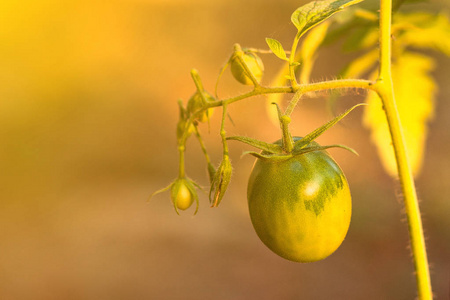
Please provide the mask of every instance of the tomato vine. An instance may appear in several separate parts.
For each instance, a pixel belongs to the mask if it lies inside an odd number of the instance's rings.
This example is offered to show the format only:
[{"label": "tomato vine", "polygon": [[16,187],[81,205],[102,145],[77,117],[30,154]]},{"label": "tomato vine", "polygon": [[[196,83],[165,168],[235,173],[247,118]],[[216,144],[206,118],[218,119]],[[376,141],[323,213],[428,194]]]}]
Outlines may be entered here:
[{"label": "tomato vine", "polygon": [[[402,187],[407,215],[418,289],[419,299],[432,299],[429,271],[418,202],[411,168],[407,156],[404,136],[396,105],[391,69],[391,44],[392,4],[391,0],[380,0],[379,27],[379,70],[377,80],[355,79],[342,79],[309,83],[307,79],[311,66],[304,62],[306,70],[299,83],[297,75],[302,66],[298,59],[298,49],[299,42],[307,32],[333,15],[363,0],[324,0],[311,2],[297,9],[291,16],[291,21],[298,30],[293,41],[289,52],[285,51],[280,42],[274,39],[265,39],[271,51],[250,48],[246,49],[236,44],[228,62],[220,72],[219,78],[228,66],[238,82],[253,87],[250,91],[230,98],[219,99],[215,91],[215,97],[204,89],[198,71],[193,68],[191,75],[197,89],[185,107],[179,102],[180,118],[177,128],[177,140],[180,159],[179,177],[165,188],[154,193],[170,190],[173,203],[176,211],[186,209],[195,201],[198,207],[197,184],[186,176],[184,164],[185,145],[188,138],[194,133],[200,144],[208,166],[210,185],[209,199],[212,207],[218,206],[223,198],[231,179],[232,167],[228,151],[228,140],[236,140],[251,145],[263,152],[247,152],[261,161],[271,161],[269,169],[278,164],[301,157],[303,159],[312,153],[324,153],[325,149],[332,147],[339,147],[354,151],[342,145],[319,146],[314,140],[348,114],[354,107],[300,139],[294,139],[289,130],[291,115],[300,99],[305,93],[332,89],[356,88],[370,90],[378,94],[382,101],[393,144],[399,177]],[[225,128],[228,106],[238,101],[260,95],[272,95],[275,94],[294,94],[284,112],[276,103],[281,132],[281,143],[273,144],[246,137],[228,137]],[[223,149],[222,161],[216,170],[212,164],[198,128],[199,124],[209,122],[212,110],[222,106],[222,118],[220,133]],[[272,53],[287,64],[287,74],[282,74],[289,85],[277,86],[263,86],[261,83],[264,67],[259,54]],[[256,229],[263,242],[277,253],[283,256],[285,250],[279,250],[280,243],[274,246],[272,242],[277,240],[277,236],[265,234],[268,230],[264,222],[269,222],[266,218],[260,222],[260,216],[264,214],[259,207],[252,209],[251,214]],[[264,205],[271,207],[265,199],[265,194],[254,193],[255,177],[253,176],[249,185],[249,202],[253,203],[253,198],[263,199]],[[373,22],[378,17],[372,12],[359,9],[352,14],[357,17]],[[303,199],[295,211],[301,211],[302,218],[308,218],[304,213],[308,207]],[[305,259],[292,259],[299,261],[314,261],[330,254],[316,256],[308,254]],[[289,259],[296,256],[290,253],[285,256]],[[304,180],[308,175],[302,175]]]}]

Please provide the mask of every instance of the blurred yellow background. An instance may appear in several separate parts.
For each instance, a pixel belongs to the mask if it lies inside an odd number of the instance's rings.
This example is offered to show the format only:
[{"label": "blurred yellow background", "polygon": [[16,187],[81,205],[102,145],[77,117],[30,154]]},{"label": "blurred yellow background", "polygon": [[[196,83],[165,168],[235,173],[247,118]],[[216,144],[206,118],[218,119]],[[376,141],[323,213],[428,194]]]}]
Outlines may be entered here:
[{"label": "blurred yellow background", "polygon": [[[273,37],[288,45],[295,32],[289,21],[291,12],[306,1],[233,1],[141,0],[24,1],[0,1],[0,299],[413,299],[416,292],[406,224],[402,209],[399,184],[385,175],[367,132],[361,125],[361,111],[353,113],[318,140],[323,144],[341,143],[357,149],[360,158],[339,150],[330,151],[346,173],[352,190],[354,210],[349,234],[340,249],[324,261],[307,265],[288,262],[272,254],[258,239],[251,226],[246,207],[246,183],[254,159],[239,156],[247,147],[230,142],[234,172],[229,191],[218,209],[210,209],[206,194],[200,194],[200,212],[192,218],[192,209],[176,216],[167,193],[145,202],[151,193],[171,182],[178,172],[175,130],[178,116],[177,98],[187,100],[195,89],[189,74],[190,68],[197,67],[207,89],[212,91],[220,68],[230,55],[234,42],[249,47],[266,48],[264,38]],[[432,271],[433,286],[438,299],[445,299],[449,291],[450,200],[450,136],[448,130],[450,126],[450,61],[437,53],[438,68],[434,74],[440,87],[435,119],[431,125],[423,171],[417,181]],[[279,129],[265,116],[265,103],[263,97],[240,102],[229,109],[235,124],[228,123],[229,134],[247,135],[267,141],[278,139]],[[293,132],[300,136],[329,119],[323,95],[303,101],[294,117]],[[341,53],[338,45],[322,51],[312,80],[331,78],[351,58]],[[188,142],[187,174],[205,187],[208,183],[203,159],[197,142]],[[206,126],[202,128],[215,165],[221,157],[217,122],[220,114],[216,112],[209,135]],[[221,96],[230,96],[247,89],[235,84],[227,72],[219,91]],[[338,108],[342,110],[362,100],[365,93],[354,91],[341,101]],[[279,66],[277,58],[264,55],[267,73],[274,74]],[[436,0],[431,6],[436,10],[445,4]]]}]

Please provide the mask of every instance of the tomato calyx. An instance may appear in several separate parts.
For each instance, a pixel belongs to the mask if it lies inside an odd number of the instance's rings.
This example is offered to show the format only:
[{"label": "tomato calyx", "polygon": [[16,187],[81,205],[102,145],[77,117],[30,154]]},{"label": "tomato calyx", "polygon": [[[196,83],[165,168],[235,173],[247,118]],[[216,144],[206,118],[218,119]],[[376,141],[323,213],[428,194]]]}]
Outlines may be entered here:
[{"label": "tomato calyx", "polygon": [[[252,151],[243,152],[245,154],[249,154],[261,159],[285,160],[296,156],[315,151],[320,151],[332,148],[341,148],[349,151],[357,155],[357,152],[351,148],[344,145],[337,144],[333,145],[322,146],[315,142],[314,140],[342,119],[358,106],[367,105],[362,103],[354,106],[332,120],[314,130],[304,137],[297,137],[291,138],[290,133],[286,134],[283,134],[283,138],[273,143],[268,143],[251,138],[248,137],[238,136],[227,137],[227,140],[236,140],[252,146],[263,151],[259,153]],[[292,139],[291,143],[293,143],[292,150],[288,151],[283,147],[286,138]],[[284,115],[281,114],[278,107],[280,119],[280,123],[282,124]]]},{"label": "tomato calyx", "polygon": [[[285,160],[301,155],[311,152],[317,151],[321,151],[326,150],[330,148],[341,148],[349,151],[358,156],[358,153],[353,149],[344,145],[339,144],[335,144],[331,145],[321,146],[315,142],[311,142],[307,147],[300,149],[294,149],[292,153],[288,154],[278,154],[262,152],[247,151],[242,154],[244,155],[248,154],[260,159],[264,159],[262,160],[269,159],[275,161],[281,161]],[[294,139],[303,139],[300,137],[294,137]]]}]

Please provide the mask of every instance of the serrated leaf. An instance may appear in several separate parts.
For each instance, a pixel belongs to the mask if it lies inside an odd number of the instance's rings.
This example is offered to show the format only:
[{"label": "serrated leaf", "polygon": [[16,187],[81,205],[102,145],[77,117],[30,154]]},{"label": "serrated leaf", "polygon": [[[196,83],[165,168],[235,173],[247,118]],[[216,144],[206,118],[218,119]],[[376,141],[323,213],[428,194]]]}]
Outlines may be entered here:
[{"label": "serrated leaf", "polygon": [[449,56],[450,56],[450,21],[449,16],[444,13],[434,14],[423,12],[415,12],[417,13],[403,14],[398,14],[395,19],[395,26],[399,26],[403,29],[396,36],[397,41],[411,47],[434,49],[439,51]]},{"label": "serrated leaf", "polygon": [[274,39],[270,38],[266,38],[266,42],[272,52],[278,57],[283,60],[288,61],[288,59],[285,51],[283,47],[280,42]]},{"label": "serrated leaf", "polygon": [[259,149],[269,153],[275,154],[279,154],[283,153],[282,147],[280,145],[272,144],[257,140],[252,138],[239,136],[235,136],[231,137],[227,137],[226,139],[229,140],[234,140],[239,141],[252,146]]},{"label": "serrated leaf", "polygon": [[351,112],[351,111],[357,107],[366,104],[357,104],[332,120],[321,126],[310,133],[308,134],[300,140],[294,143],[294,149],[300,149],[304,148],[327,130],[338,122]]},{"label": "serrated leaf", "polygon": [[358,3],[363,0],[325,0],[323,1],[313,1],[297,9],[291,16],[291,20],[298,30],[298,34],[301,35],[307,31],[314,26],[330,17],[334,14],[342,10],[347,7]]},{"label": "serrated leaf", "polygon": [[[399,57],[392,66],[392,71],[394,86],[394,90],[398,111],[404,131],[404,135],[406,144],[408,157],[414,176],[418,175],[420,171],[424,154],[425,143],[427,135],[427,123],[433,118],[434,110],[434,98],[436,90],[436,85],[430,74],[434,67],[434,61],[429,57],[420,54],[410,53],[406,52]],[[376,144],[383,165],[388,174],[395,177],[397,174],[397,168],[390,135],[385,116],[380,100],[375,93],[370,93],[366,100],[369,105],[365,111],[363,117],[363,121],[364,125],[370,128],[372,141]]]}]

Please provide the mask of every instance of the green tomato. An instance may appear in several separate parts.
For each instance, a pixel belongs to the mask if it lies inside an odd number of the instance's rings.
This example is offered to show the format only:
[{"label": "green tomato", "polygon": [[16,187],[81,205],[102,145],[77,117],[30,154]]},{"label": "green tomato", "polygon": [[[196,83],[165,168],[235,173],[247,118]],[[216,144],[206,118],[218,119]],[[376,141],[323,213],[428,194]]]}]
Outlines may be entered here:
[{"label": "green tomato", "polygon": [[[248,68],[256,79],[258,83],[261,81],[263,74],[264,70],[264,66],[262,61],[256,54],[252,53],[244,53],[243,59],[246,64]],[[239,60],[234,56],[231,60],[230,65],[231,63],[231,71],[235,79],[241,83],[245,85],[254,85],[250,78],[247,74],[245,68],[241,64]]]},{"label": "green tomato", "polygon": [[251,220],[257,235],[266,246],[281,257],[296,262],[312,262],[324,259],[334,252],[344,240],[350,224],[352,206],[349,187],[342,170],[326,151],[314,151],[295,156],[286,160],[266,159],[260,159],[256,161],[249,179],[248,188],[248,203]]}]

